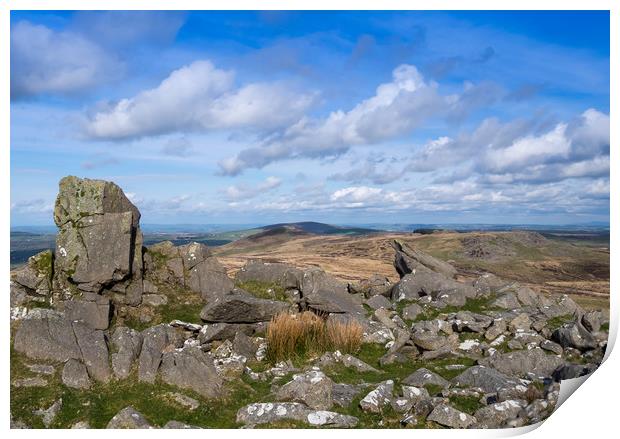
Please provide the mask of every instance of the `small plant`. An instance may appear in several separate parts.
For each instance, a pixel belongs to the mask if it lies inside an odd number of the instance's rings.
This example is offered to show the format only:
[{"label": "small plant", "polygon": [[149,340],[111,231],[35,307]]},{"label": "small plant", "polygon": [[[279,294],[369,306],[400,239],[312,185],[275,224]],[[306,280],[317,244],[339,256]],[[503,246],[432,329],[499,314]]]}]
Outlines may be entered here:
[{"label": "small plant", "polygon": [[354,352],[359,349],[361,345],[363,332],[358,322],[350,321],[345,323],[335,322],[326,322],[319,316],[311,312],[305,312],[298,314],[279,314],[272,319],[268,326],[266,335],[267,341],[267,360],[273,363],[292,358],[302,358],[309,355],[317,355],[330,350],[339,350],[346,353]]},{"label": "small plant", "polygon": [[288,298],[283,287],[275,283],[262,282],[250,280],[245,282],[238,282],[235,286],[248,292],[258,298],[283,301],[287,301]]},{"label": "small plant", "polygon": [[331,321],[327,323],[326,327],[327,333],[327,339],[330,350],[338,350],[345,353],[350,353],[358,351],[361,347],[363,336],[363,330],[360,324],[352,320],[349,320],[344,323]]}]

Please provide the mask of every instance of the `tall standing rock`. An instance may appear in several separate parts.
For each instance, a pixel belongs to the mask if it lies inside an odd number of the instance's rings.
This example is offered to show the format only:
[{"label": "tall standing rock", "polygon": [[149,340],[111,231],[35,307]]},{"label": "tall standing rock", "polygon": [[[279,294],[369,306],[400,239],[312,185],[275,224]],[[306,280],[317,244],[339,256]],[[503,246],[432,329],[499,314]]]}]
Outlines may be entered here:
[{"label": "tall standing rock", "polygon": [[54,273],[55,289],[60,291],[61,299],[69,299],[84,293],[102,293],[106,291],[115,293],[116,301],[131,305],[137,305],[141,302],[143,265],[142,252],[143,237],[139,225],[140,213],[124,194],[121,188],[114,183],[100,180],[81,179],[73,176],[62,178],[59,185],[59,193],[55,203],[54,220],[59,229],[56,242]]}]

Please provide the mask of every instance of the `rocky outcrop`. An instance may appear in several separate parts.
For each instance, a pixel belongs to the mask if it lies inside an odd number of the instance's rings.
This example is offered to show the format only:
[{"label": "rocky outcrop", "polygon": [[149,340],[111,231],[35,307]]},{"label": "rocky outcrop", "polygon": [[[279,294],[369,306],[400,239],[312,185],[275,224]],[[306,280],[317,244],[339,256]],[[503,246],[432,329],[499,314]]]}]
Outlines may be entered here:
[{"label": "rocky outcrop", "polygon": [[53,255],[51,251],[47,250],[30,257],[26,265],[21,268],[12,271],[10,276],[11,280],[10,286],[11,294],[11,306],[20,306],[31,300],[40,301],[47,298],[51,293],[52,289],[53,269]]},{"label": "rocky outcrop", "polygon": [[99,293],[107,292],[114,293],[117,301],[133,305],[139,304],[142,292],[142,273],[143,269],[142,250],[143,237],[139,227],[140,213],[124,194],[121,188],[111,182],[85,179],[70,176],[61,179],[54,211],[54,220],[59,229],[57,236],[54,266],[54,286],[63,300],[78,297],[84,292]]},{"label": "rocky outcrop", "polygon": [[430,272],[428,271],[439,273],[448,278],[455,278],[457,271],[453,266],[446,262],[440,260],[422,252],[414,249],[398,240],[395,240],[391,243],[395,250],[395,260],[394,265],[401,278],[407,274],[417,272],[415,271]]},{"label": "rocky outcrop", "polygon": [[174,246],[169,240],[154,245],[148,248],[145,255],[147,270],[147,277],[153,278],[157,281],[180,285],[200,294],[204,300],[211,301],[218,297],[229,293],[233,288],[233,282],[227,275],[225,269],[210,252],[206,245],[194,242],[181,246]]}]

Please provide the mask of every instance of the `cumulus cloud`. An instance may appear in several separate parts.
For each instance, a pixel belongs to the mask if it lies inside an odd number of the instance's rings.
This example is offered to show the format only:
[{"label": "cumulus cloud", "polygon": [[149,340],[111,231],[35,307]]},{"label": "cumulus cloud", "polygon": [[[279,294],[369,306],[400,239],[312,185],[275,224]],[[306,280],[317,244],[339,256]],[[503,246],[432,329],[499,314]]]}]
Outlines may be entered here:
[{"label": "cumulus cloud", "polygon": [[279,187],[282,183],[281,179],[274,176],[269,176],[262,182],[255,186],[251,186],[242,184],[228,186],[224,192],[227,199],[232,200],[230,201],[249,199],[262,195]]},{"label": "cumulus cloud", "polygon": [[[449,181],[451,175],[456,179],[477,173],[489,184],[506,184],[521,181],[541,182],[584,177],[598,177],[609,173],[609,116],[594,109],[588,109],[578,117],[568,122],[561,122],[546,130],[532,121],[515,121],[503,124],[496,119],[485,119],[474,132],[462,134],[454,138],[444,136],[430,141],[417,151],[408,166],[408,172],[433,172],[446,168],[454,169],[450,174],[442,176],[445,181]],[[458,169],[467,169],[469,174],[465,175]]]},{"label": "cumulus cloud", "polygon": [[27,21],[20,21],[13,25],[10,32],[11,46],[11,98],[15,99],[42,94],[66,94],[82,91],[118,77],[122,71],[123,67],[120,61],[97,44],[79,34],[68,31],[56,31],[45,26],[33,24]]},{"label": "cumulus cloud", "polygon": [[407,134],[433,116],[459,117],[486,101],[478,97],[477,86],[468,84],[463,95],[440,96],[437,83],[426,81],[416,67],[411,65],[402,65],[393,70],[391,81],[378,86],[373,96],[359,103],[348,111],[339,110],[331,112],[327,117],[314,119],[306,117],[302,118],[288,128],[263,142],[259,146],[246,149],[235,156],[220,162],[221,172],[226,175],[236,175],[248,168],[261,168],[275,161],[294,158],[313,158],[339,155],[347,151],[351,146],[373,144]]},{"label": "cumulus cloud", "polygon": [[283,83],[253,83],[238,88],[234,87],[234,72],[216,68],[210,61],[200,60],[174,71],[156,87],[142,92],[133,97],[124,99],[96,112],[86,123],[86,131],[92,138],[107,139],[122,139],[142,137],[182,131],[203,131],[246,128],[254,130],[269,130],[286,124],[300,116],[313,100],[313,94],[298,94]]}]

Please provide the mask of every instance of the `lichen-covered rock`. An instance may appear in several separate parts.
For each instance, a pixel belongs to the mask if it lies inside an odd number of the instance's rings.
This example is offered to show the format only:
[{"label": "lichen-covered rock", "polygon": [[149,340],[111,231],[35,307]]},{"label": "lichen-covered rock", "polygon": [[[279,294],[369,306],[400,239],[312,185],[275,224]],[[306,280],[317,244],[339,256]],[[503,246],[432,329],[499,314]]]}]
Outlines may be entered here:
[{"label": "lichen-covered rock", "polygon": [[127,406],[120,411],[108,422],[106,429],[150,429],[154,428],[150,422],[139,412],[131,406]]},{"label": "lichen-covered rock", "polygon": [[479,388],[486,392],[495,392],[501,389],[510,388],[520,385],[519,380],[502,373],[497,370],[488,367],[480,366],[474,366],[469,368],[452,380],[455,385]]},{"label": "lichen-covered rock", "polygon": [[179,285],[200,294],[203,299],[207,301],[213,300],[217,297],[230,293],[234,286],[232,281],[228,276],[225,269],[211,253],[205,244],[193,242],[178,247],[169,241],[164,241],[149,247],[145,255],[148,276],[173,285]]},{"label": "lichen-covered rock", "polygon": [[479,409],[475,412],[474,417],[477,419],[476,428],[500,428],[508,421],[515,418],[527,404],[527,402],[523,400],[505,400],[507,401],[500,402],[483,407]]},{"label": "lichen-covered rock", "polygon": [[304,403],[311,408],[319,410],[326,410],[332,407],[333,403],[332,395],[333,381],[318,369],[313,369],[301,374],[294,375],[292,380],[280,387],[275,395],[278,400],[298,402]]},{"label": "lichen-covered rock", "polygon": [[390,404],[393,397],[393,392],[394,384],[393,380],[386,380],[378,385],[361,400],[359,404],[361,409],[368,412],[376,413],[380,413],[384,407]]},{"label": "lichen-covered rock", "polygon": [[238,410],[236,419],[238,423],[246,424],[248,426],[252,426],[271,423],[284,420],[294,420],[306,423],[312,426],[316,426],[340,428],[351,428],[358,424],[358,419],[354,417],[333,412],[320,410],[315,411],[300,403],[287,402],[275,403],[267,402],[269,403],[255,403],[245,406]]},{"label": "lichen-covered rock", "polygon": [[438,423],[438,424],[452,428],[467,428],[476,423],[477,422],[476,418],[468,414],[462,412],[446,404],[440,404],[433,409],[433,410],[429,415],[427,419]]},{"label": "lichen-covered rock", "polygon": [[62,398],[54,402],[51,406],[46,409],[39,409],[34,411],[35,415],[41,416],[44,425],[49,428],[62,408],[63,404]]},{"label": "lichen-covered rock", "polygon": [[425,368],[420,368],[405,378],[402,383],[410,386],[423,387],[429,384],[438,385],[442,387],[447,387],[450,383],[439,375]]},{"label": "lichen-covered rock", "polygon": [[136,330],[126,327],[117,327],[111,335],[111,341],[113,348],[113,352],[111,356],[112,369],[115,376],[119,379],[124,379],[129,376],[132,366],[140,353],[142,345],[142,334]]},{"label": "lichen-covered rock", "polygon": [[596,338],[579,322],[574,322],[564,325],[563,327],[559,328],[553,332],[552,338],[562,346],[563,348],[570,347],[583,351],[596,348],[598,344]]},{"label": "lichen-covered rock", "polygon": [[483,359],[479,361],[480,365],[493,368],[502,373],[508,375],[526,378],[532,375],[539,377],[550,377],[554,370],[558,367],[564,364],[564,360],[554,355],[547,354],[539,348],[528,350],[524,350],[494,355]]},{"label": "lichen-covered rock", "polygon": [[141,294],[142,265],[142,234],[139,227],[140,213],[124,194],[121,188],[111,182],[99,180],[82,179],[71,176],[61,179],[54,212],[54,220],[59,229],[56,240],[56,247],[54,263],[54,285],[60,290],[62,298],[69,298],[81,291],[99,293],[105,288],[114,289],[115,284],[124,282],[122,293],[127,293],[127,288],[131,283],[132,289],[125,303],[134,304],[139,303]]},{"label": "lichen-covered rock", "polygon": [[18,269],[11,271],[11,282],[19,285],[27,294],[31,295],[48,296],[52,288],[53,266],[53,255],[50,250],[46,250],[30,257],[26,265]]}]

